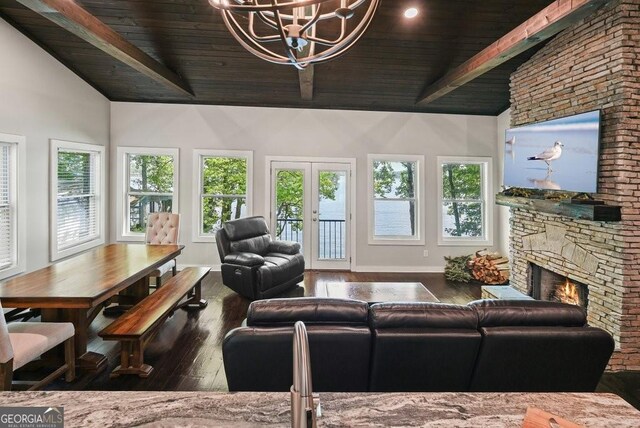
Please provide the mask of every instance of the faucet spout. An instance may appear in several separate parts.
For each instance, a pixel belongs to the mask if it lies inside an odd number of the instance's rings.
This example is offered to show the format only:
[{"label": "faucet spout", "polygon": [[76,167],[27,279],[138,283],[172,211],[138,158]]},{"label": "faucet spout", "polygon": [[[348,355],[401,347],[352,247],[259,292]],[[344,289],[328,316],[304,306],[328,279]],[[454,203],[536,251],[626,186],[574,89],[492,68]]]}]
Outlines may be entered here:
[{"label": "faucet spout", "polygon": [[302,321],[297,321],[294,326],[293,349],[293,384],[291,388],[291,409],[292,419],[291,426],[294,428],[316,428],[316,417],[313,397],[310,359],[308,338],[305,325]]}]

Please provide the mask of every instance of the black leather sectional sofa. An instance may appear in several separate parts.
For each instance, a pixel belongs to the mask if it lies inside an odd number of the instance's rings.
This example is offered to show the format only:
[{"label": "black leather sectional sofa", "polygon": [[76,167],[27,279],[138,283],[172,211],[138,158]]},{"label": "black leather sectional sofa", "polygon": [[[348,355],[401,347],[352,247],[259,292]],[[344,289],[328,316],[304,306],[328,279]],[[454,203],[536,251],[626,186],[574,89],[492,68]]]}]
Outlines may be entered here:
[{"label": "black leather sectional sofa", "polygon": [[368,307],[367,303],[353,300],[313,298],[257,300],[249,307],[246,326],[231,330],[224,339],[223,348],[224,364],[230,391],[288,391],[292,383],[292,340],[293,322],[300,320],[305,322],[308,332],[314,391],[468,391],[507,392],[526,391],[539,392],[548,391],[573,392],[594,390],[614,349],[613,338],[603,330],[587,326],[584,312],[577,306],[538,301],[479,300],[465,306],[436,303],[381,303]]}]

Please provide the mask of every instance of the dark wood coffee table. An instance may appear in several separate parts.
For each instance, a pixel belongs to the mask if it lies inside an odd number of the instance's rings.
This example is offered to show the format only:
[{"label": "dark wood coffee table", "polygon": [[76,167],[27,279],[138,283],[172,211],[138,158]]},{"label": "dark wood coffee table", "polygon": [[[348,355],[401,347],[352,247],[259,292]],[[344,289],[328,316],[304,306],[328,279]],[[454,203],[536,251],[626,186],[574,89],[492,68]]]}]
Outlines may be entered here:
[{"label": "dark wood coffee table", "polygon": [[422,283],[414,282],[330,282],[326,283],[326,297],[337,298],[347,298],[365,301],[370,304],[385,302],[440,302]]}]

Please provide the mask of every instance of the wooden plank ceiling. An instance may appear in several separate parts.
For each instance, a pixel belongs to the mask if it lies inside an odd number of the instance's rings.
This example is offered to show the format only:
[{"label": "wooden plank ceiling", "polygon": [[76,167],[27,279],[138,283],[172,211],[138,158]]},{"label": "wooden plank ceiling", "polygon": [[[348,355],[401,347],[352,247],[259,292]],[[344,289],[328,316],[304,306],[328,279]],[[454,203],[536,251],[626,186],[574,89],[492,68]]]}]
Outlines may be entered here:
[{"label": "wooden plank ceiling", "polygon": [[[416,101],[425,88],[550,4],[551,0],[383,0],[369,30],[351,51],[332,62],[316,65],[314,69],[313,99],[305,100],[301,97],[298,71],[292,67],[270,64],[253,56],[242,48],[229,33],[218,13],[204,0],[77,0],[79,4],[130,42],[180,76],[195,93],[193,97],[164,86],[121,62],[13,0],[0,0],[0,16],[34,40],[111,100],[202,104],[430,112],[496,115],[509,105],[509,75],[535,52],[535,48],[526,52],[431,103],[417,106]],[[411,21],[401,15],[409,6],[419,7],[420,15]]]}]

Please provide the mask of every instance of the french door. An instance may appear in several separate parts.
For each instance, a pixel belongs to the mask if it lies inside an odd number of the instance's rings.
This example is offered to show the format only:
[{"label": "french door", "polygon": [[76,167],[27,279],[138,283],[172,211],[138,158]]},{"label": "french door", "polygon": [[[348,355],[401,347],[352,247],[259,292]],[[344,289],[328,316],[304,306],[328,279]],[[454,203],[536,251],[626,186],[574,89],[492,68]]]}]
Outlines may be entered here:
[{"label": "french door", "polygon": [[300,242],[305,258],[306,269],[332,269],[349,270],[351,266],[351,167],[351,163],[329,162],[271,161],[271,204],[270,213],[271,229],[276,239]]}]

